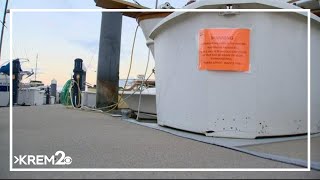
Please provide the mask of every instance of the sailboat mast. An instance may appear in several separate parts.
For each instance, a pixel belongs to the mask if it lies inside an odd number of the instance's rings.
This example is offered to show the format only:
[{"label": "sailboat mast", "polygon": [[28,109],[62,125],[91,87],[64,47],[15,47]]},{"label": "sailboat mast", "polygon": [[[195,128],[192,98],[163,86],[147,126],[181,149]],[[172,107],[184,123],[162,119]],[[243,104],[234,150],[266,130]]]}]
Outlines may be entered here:
[{"label": "sailboat mast", "polygon": [[36,57],[36,62],[35,75],[35,82],[37,79],[37,67],[38,57],[38,53]]},{"label": "sailboat mast", "polygon": [[5,23],[6,16],[8,5],[8,0],[6,0],[6,2],[4,12],[2,23],[1,37],[0,42],[0,57],[1,59],[1,54],[2,46],[3,38]]},{"label": "sailboat mast", "polygon": [[158,7],[158,0],[156,0],[155,7],[156,10]]}]

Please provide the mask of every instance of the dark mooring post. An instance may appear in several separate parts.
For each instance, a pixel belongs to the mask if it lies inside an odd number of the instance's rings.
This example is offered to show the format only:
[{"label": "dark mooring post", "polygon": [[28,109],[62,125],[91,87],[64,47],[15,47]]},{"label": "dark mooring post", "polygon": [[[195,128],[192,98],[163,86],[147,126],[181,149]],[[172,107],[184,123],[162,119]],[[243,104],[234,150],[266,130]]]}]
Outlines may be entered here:
[{"label": "dark mooring post", "polygon": [[12,74],[13,72],[12,78],[13,92],[12,96],[13,94],[12,104],[14,105],[18,103],[19,88],[20,78],[20,72],[22,71],[21,68],[20,60],[18,59],[16,59],[12,61]]},{"label": "dark mooring post", "polygon": [[[117,12],[102,12],[101,28],[100,35],[99,54],[98,58],[97,81],[97,86],[96,107],[99,108],[107,107],[113,105],[115,105],[118,101],[119,72],[120,51],[121,41],[122,18],[122,14]],[[113,107],[109,108],[101,109],[103,110],[113,109]]]},{"label": "dark mooring post", "polygon": [[86,71],[84,71],[83,59],[78,58],[74,60],[73,80],[75,81],[77,85],[74,85],[73,88],[73,94],[72,96],[73,102],[76,107],[80,107],[81,103],[81,91],[84,91],[85,89],[86,75]]}]

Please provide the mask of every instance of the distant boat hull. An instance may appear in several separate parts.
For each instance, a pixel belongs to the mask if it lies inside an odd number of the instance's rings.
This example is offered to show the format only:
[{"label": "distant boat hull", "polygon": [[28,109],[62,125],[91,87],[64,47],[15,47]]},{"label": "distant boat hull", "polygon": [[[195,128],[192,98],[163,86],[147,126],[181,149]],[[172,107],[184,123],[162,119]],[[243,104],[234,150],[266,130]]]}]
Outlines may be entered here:
[{"label": "distant boat hull", "polygon": [[9,105],[10,101],[9,103],[10,93],[8,92],[0,92],[0,107],[4,107],[9,106]]},{"label": "distant boat hull", "polygon": [[41,89],[33,88],[21,88],[23,89],[19,89],[18,103],[19,105],[34,106],[43,105],[44,103],[45,92],[40,90]]},{"label": "distant boat hull", "polygon": [[[156,109],[156,95],[155,88],[151,88],[144,90],[141,95],[141,97],[140,112],[146,114],[150,114],[150,117],[155,117],[157,112]],[[125,102],[119,105],[120,108],[128,108],[133,110],[134,111],[138,111],[139,107],[139,99],[140,95],[139,91],[133,94],[133,91],[125,91],[123,97],[124,101]],[[94,92],[82,92],[82,107],[84,107],[95,108],[96,102],[96,93]],[[119,95],[121,95],[122,91],[119,91]]]},{"label": "distant boat hull", "polygon": [[[132,95],[132,92],[125,92],[124,97],[123,96],[125,102],[130,109],[137,112],[138,110],[142,113],[149,114],[155,116],[156,116],[157,112],[156,107],[156,95],[155,88],[150,88],[150,89],[143,91],[141,95],[141,99],[140,108],[139,107],[139,103],[140,93],[138,92]],[[126,99],[127,96],[130,96],[130,97]]]},{"label": "distant boat hull", "polygon": [[8,106],[10,102],[9,103],[10,93],[9,91],[10,87],[10,81],[9,76],[2,74],[0,74],[0,107],[4,107]]}]

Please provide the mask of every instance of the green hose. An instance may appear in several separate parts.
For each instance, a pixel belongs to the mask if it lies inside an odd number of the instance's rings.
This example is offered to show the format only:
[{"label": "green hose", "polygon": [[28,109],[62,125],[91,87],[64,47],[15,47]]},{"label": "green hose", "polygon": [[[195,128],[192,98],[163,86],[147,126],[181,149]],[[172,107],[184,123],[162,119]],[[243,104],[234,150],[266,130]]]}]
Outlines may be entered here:
[{"label": "green hose", "polygon": [[60,99],[61,103],[66,106],[70,106],[71,104],[71,100],[69,91],[71,84],[72,80],[68,80],[65,84],[61,92]]}]

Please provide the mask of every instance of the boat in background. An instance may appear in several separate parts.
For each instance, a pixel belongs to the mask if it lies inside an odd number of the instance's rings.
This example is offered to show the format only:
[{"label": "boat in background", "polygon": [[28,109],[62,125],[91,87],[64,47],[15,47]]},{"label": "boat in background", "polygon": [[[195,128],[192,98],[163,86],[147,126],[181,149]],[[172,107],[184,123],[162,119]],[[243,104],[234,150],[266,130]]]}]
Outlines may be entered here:
[{"label": "boat in background", "polygon": [[0,73],[0,107],[5,107],[9,106],[10,100],[9,102],[10,94],[10,77],[7,75],[3,73]]},{"label": "boat in background", "polygon": [[[124,89],[124,80],[120,80],[119,87],[120,88],[119,93],[119,100],[120,102],[120,97],[123,91],[123,103],[119,103],[119,108],[124,109],[129,109],[136,113],[139,111],[139,117],[151,119],[155,118],[157,113],[156,108],[156,95],[155,80],[149,80],[144,82],[139,75],[138,79],[130,80]],[[88,87],[88,91],[82,91],[82,107],[96,108],[96,89],[93,87],[89,88]],[[139,109],[140,90],[142,82],[143,84],[141,94],[140,108]]]}]

